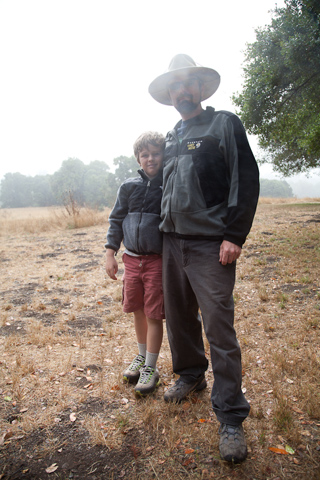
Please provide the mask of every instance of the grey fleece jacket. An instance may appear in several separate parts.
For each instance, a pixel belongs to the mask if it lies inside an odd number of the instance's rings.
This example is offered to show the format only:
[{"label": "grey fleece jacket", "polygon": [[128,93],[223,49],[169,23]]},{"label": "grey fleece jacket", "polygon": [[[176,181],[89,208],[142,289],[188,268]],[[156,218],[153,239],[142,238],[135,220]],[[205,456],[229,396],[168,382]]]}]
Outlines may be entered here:
[{"label": "grey fleece jacket", "polygon": [[224,111],[216,111],[210,106],[199,115],[188,121],[188,126],[180,143],[176,129],[180,126],[181,122],[167,134],[163,175],[163,191],[160,230],[165,233],[194,238],[225,239],[242,247],[251,228],[259,195],[259,171],[247,139],[243,125],[237,115]]},{"label": "grey fleece jacket", "polygon": [[119,188],[116,201],[109,217],[109,228],[107,234],[107,242],[104,247],[118,251],[122,241],[127,249],[134,253],[142,255],[157,254],[162,254],[162,235],[159,229],[160,217],[160,211],[162,192],[162,170],[151,181],[147,176],[142,169],[137,171],[141,176],[134,178],[129,178]]}]

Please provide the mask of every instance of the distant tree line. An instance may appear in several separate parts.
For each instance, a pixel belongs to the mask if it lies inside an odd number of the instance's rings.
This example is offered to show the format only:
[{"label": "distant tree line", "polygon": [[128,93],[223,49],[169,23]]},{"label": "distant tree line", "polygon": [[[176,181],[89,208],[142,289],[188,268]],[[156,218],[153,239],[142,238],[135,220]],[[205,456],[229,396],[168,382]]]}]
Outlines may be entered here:
[{"label": "distant tree line", "polygon": [[[114,159],[115,172],[111,173],[107,164],[101,161],[94,161],[87,165],[77,158],[70,158],[62,163],[61,168],[52,175],[25,176],[20,173],[7,173],[1,181],[0,188],[0,204],[2,208],[40,207],[64,205],[69,202],[70,196],[80,206],[84,205],[94,207],[113,206],[118,188],[125,179],[136,175],[139,167],[134,157],[121,156]],[[261,179],[260,183],[261,187],[260,195],[264,197],[277,197],[288,198],[294,196],[290,185],[285,181]]]},{"label": "distant tree line", "polygon": [[139,166],[134,156],[130,157],[121,156],[114,159],[113,163],[116,167],[114,173],[110,172],[108,165],[104,162],[96,160],[87,165],[77,158],[70,158],[64,161],[58,171],[51,175],[26,176],[19,173],[7,173],[1,181],[0,188],[0,204],[2,208],[41,207],[60,205],[64,205],[70,196],[80,205],[94,207],[113,206],[118,188],[123,181],[129,177],[136,176]]},{"label": "distant tree line", "polygon": [[290,198],[294,196],[291,186],[285,181],[275,180],[264,179],[260,179],[260,197],[285,198]]}]

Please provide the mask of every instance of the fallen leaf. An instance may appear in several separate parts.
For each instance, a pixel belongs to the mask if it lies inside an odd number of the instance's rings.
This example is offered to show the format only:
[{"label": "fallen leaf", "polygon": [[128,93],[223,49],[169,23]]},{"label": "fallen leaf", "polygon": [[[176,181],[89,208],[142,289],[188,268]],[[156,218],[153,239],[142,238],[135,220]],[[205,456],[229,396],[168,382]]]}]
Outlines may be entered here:
[{"label": "fallen leaf", "polygon": [[188,466],[189,464],[194,462],[194,460],[190,458],[188,459],[187,459],[181,464],[184,466]]},{"label": "fallen leaf", "polygon": [[207,421],[208,420],[202,418],[198,420],[198,423],[206,423]]},{"label": "fallen leaf", "polygon": [[293,461],[296,465],[299,465],[300,464],[299,460],[295,457],[294,456]]},{"label": "fallen leaf", "polygon": [[13,430],[8,429],[0,438],[0,445],[3,445],[6,440],[10,438],[14,435],[12,431]]},{"label": "fallen leaf", "polygon": [[285,449],[281,448],[269,447],[269,450],[275,453],[280,454],[288,454],[288,453]]},{"label": "fallen leaf", "polygon": [[73,411],[70,415],[70,417],[69,417],[71,422],[74,422],[76,419],[77,418],[74,412]]},{"label": "fallen leaf", "polygon": [[55,463],[53,464],[49,467],[46,470],[47,473],[52,473],[58,469],[58,465]]},{"label": "fallen leaf", "polygon": [[146,451],[151,451],[156,447],[154,446],[150,446],[146,448]]},{"label": "fallen leaf", "polygon": [[285,449],[289,454],[293,455],[295,452],[288,444],[287,446],[286,444]]},{"label": "fallen leaf", "polygon": [[5,396],[4,399],[7,403],[8,402],[12,401],[12,398],[9,396]]},{"label": "fallen leaf", "polygon": [[300,409],[294,406],[292,406],[292,410],[296,412],[296,413],[303,414],[304,412]]},{"label": "fallen leaf", "polygon": [[185,450],[185,454],[190,454],[194,452],[195,450],[190,448]]}]

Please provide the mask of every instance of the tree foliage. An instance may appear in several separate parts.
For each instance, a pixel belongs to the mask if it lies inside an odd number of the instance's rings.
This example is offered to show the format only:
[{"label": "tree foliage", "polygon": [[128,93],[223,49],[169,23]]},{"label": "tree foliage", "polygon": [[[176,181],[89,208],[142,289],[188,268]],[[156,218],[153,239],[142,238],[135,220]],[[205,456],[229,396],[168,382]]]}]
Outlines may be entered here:
[{"label": "tree foliage", "polygon": [[4,208],[33,207],[39,207],[55,205],[64,205],[71,198],[80,206],[84,205],[94,207],[107,206],[112,207],[115,201],[118,188],[123,181],[130,177],[137,175],[138,165],[134,157],[121,156],[114,159],[115,173],[110,173],[108,165],[104,162],[96,160],[87,165],[77,158],[70,158],[64,161],[59,170],[52,175],[38,175],[34,177],[26,176],[19,173],[7,173],[1,181],[0,198],[0,205]]},{"label": "tree foliage", "polygon": [[294,196],[291,186],[287,182],[283,180],[282,181],[278,180],[260,179],[260,197],[283,198],[290,198]]},{"label": "tree foliage", "polygon": [[249,133],[258,135],[260,146],[268,152],[265,160],[273,164],[275,169],[285,175],[301,172],[320,166],[320,4],[318,0],[285,0],[285,8],[276,8],[270,25],[256,30],[256,42],[247,45],[244,73],[244,87],[242,93],[233,96],[233,101],[239,109],[238,113]]},{"label": "tree foliage", "polygon": [[133,156],[129,157],[121,156],[114,159],[113,162],[116,167],[115,172],[115,177],[118,187],[125,179],[136,176],[139,166],[135,157]]}]

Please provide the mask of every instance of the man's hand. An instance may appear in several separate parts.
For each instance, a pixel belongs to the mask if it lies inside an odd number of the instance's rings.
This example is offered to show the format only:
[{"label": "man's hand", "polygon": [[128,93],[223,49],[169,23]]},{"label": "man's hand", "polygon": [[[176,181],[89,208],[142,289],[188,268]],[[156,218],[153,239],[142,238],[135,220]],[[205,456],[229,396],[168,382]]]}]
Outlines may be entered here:
[{"label": "man's hand", "polygon": [[229,263],[231,263],[239,258],[242,250],[239,246],[228,241],[224,240],[221,245],[220,248],[220,252],[219,261],[220,261],[222,265],[226,265]]},{"label": "man's hand", "polygon": [[111,279],[116,280],[117,280],[117,277],[115,276],[118,271],[118,264],[115,258],[114,259],[115,251],[111,250],[112,249],[107,249],[106,256],[106,267],[105,265],[106,272]]}]

